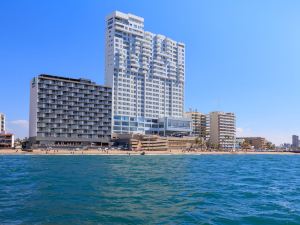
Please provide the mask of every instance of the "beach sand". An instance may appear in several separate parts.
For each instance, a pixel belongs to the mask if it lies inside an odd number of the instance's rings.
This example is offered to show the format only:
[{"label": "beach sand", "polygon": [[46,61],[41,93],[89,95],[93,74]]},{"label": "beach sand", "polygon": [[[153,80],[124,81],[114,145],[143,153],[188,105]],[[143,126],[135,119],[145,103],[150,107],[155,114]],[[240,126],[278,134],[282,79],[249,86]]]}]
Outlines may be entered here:
[{"label": "beach sand", "polygon": [[211,151],[185,151],[179,150],[157,151],[135,151],[113,150],[77,150],[66,150],[62,149],[48,150],[48,151],[40,149],[36,149],[31,152],[13,149],[0,149],[0,155],[130,155],[139,155],[143,152],[145,152],[145,155],[213,155],[224,154],[231,155],[244,154],[251,155],[262,154],[291,155],[299,153],[287,152],[252,152],[240,151],[233,152]]}]

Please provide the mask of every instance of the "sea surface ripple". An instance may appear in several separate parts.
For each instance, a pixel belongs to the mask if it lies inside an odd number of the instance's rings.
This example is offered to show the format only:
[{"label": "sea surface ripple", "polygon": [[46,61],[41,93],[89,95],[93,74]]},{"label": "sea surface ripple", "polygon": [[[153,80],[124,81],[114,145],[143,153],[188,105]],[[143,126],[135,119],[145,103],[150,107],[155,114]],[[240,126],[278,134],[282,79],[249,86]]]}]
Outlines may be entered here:
[{"label": "sea surface ripple", "polygon": [[198,155],[196,156],[0,156],[0,224],[213,224],[300,224],[300,155]]}]

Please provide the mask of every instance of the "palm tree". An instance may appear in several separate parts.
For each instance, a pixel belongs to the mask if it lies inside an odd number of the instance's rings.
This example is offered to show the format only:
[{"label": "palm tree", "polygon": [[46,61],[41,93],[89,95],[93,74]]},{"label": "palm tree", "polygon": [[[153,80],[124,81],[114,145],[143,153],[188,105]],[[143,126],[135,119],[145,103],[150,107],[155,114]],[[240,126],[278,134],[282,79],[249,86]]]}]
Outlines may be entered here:
[{"label": "palm tree", "polygon": [[197,137],[195,139],[195,144],[197,147],[200,143],[200,139],[201,138]]},{"label": "palm tree", "polygon": [[241,144],[241,148],[243,149],[247,149],[251,148],[251,147],[250,143],[246,140],[244,140]]},{"label": "palm tree", "polygon": [[202,136],[200,140],[202,142],[200,143],[201,149],[202,152],[204,146],[205,148],[207,144],[207,143],[205,139],[204,139]]},{"label": "palm tree", "polygon": [[205,147],[207,143],[206,142],[204,139],[205,138],[203,138],[199,136],[199,138],[198,136],[195,140],[195,144],[198,149],[199,145],[202,152],[204,145]]},{"label": "palm tree", "polygon": [[270,142],[267,142],[266,147],[268,150],[272,150],[275,149],[275,145]]}]

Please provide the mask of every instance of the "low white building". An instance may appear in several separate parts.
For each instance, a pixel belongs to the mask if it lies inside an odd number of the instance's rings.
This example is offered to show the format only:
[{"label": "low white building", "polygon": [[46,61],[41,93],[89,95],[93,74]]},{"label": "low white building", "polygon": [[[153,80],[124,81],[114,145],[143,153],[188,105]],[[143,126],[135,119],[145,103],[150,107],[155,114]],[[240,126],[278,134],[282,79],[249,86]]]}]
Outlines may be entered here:
[{"label": "low white building", "polygon": [[0,132],[0,148],[14,148],[14,135],[10,133],[7,133],[3,131],[4,132]]}]

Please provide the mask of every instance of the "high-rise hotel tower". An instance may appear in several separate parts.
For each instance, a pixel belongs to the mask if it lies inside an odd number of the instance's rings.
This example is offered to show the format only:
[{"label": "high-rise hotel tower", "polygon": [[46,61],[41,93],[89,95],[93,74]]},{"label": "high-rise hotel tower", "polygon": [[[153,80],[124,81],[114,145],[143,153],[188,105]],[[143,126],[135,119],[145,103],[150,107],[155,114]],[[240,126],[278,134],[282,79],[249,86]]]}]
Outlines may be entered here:
[{"label": "high-rise hotel tower", "polygon": [[106,34],[105,67],[105,73],[106,85],[113,87],[113,132],[118,133],[146,133],[187,132],[191,131],[191,120],[183,118],[184,98],[185,64],[185,45],[162,35],[150,33],[144,30],[144,19],[140,17],[130,14],[125,14],[117,11],[106,17]]},{"label": "high-rise hotel tower", "polygon": [[109,144],[111,136],[111,103],[112,91],[110,87],[106,87],[86,79],[78,79],[42,74],[32,79],[30,91],[30,113],[29,140],[31,145],[38,146],[44,145],[49,146],[72,146],[95,145]]}]

